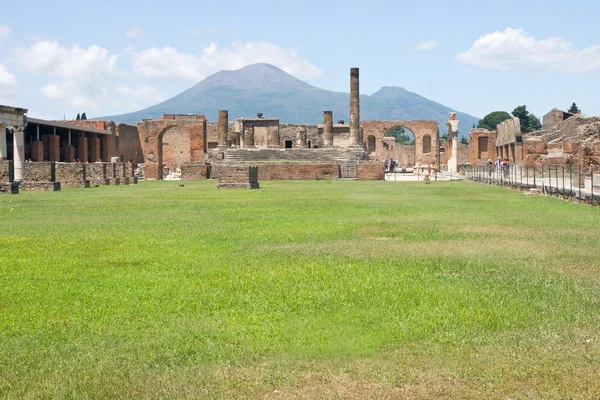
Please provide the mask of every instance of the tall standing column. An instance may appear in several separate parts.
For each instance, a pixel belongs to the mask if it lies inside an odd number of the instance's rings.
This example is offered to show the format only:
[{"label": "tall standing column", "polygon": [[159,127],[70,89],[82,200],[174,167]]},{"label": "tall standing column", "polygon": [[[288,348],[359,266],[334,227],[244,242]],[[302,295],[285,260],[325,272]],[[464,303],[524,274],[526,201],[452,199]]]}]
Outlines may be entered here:
[{"label": "tall standing column", "polygon": [[323,143],[324,147],[329,147],[333,146],[333,118],[332,111],[324,111],[323,118]]},{"label": "tall standing column", "polygon": [[218,147],[223,148],[227,146],[228,126],[228,110],[218,110]]},{"label": "tall standing column", "polygon": [[0,126],[0,160],[6,160],[8,156],[7,153],[6,129],[4,126]]},{"label": "tall standing column", "polygon": [[296,142],[297,147],[302,148],[306,147],[306,142],[307,130],[306,126],[299,126],[298,129],[297,133]]},{"label": "tall standing column", "polygon": [[359,88],[359,68],[351,68],[350,73],[350,146],[359,146],[363,143],[360,137],[360,111]]},{"label": "tall standing column", "polygon": [[458,128],[459,122],[456,118],[456,113],[452,111],[449,115],[449,121],[445,124],[449,127],[448,136],[449,157],[448,162],[448,171],[454,173],[458,172]]},{"label": "tall standing column", "polygon": [[24,132],[15,128],[13,135],[13,142],[14,146],[13,157],[14,180],[20,182],[22,181],[22,167],[25,156],[24,136]]},{"label": "tall standing column", "polygon": [[247,148],[254,148],[255,146],[254,131],[254,126],[248,125],[244,125],[244,147]]}]

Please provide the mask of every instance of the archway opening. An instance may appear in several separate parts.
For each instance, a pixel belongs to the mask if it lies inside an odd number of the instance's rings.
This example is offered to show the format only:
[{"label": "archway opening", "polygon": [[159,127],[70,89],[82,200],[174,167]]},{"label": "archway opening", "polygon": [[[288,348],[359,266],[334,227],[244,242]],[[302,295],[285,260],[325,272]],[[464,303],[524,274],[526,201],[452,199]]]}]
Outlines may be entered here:
[{"label": "archway opening", "polygon": [[370,154],[372,154],[376,152],[376,139],[374,135],[369,135],[367,138],[367,152]]},{"label": "archway opening", "polygon": [[384,136],[384,157],[389,160],[393,159],[397,161],[397,166],[401,168],[412,168],[415,164],[416,155],[415,142],[415,135],[411,130],[404,126],[396,126],[389,129]]}]

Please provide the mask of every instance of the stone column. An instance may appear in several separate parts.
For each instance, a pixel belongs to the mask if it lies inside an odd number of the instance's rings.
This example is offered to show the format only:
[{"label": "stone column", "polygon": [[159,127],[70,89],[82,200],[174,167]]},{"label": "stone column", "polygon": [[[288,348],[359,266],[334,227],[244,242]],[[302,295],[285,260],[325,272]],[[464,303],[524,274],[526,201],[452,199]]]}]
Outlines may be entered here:
[{"label": "stone column", "polygon": [[307,130],[306,126],[299,126],[298,128],[296,142],[297,147],[302,148],[306,147]]},{"label": "stone column", "polygon": [[323,147],[333,147],[333,118],[332,111],[324,111],[323,118]]},{"label": "stone column", "polygon": [[218,146],[223,148],[227,146],[228,126],[228,110],[218,110]]},{"label": "stone column", "polygon": [[81,162],[87,162],[88,160],[88,140],[86,137],[82,136],[79,138],[78,147],[78,157]]},{"label": "stone column", "polygon": [[458,172],[458,128],[459,122],[456,118],[456,113],[452,111],[449,115],[449,120],[446,124],[448,127],[448,145],[449,149],[448,162],[448,172]]},{"label": "stone column", "polygon": [[254,126],[248,125],[244,125],[244,147],[249,148],[254,148],[255,146],[254,131]]},{"label": "stone column", "polygon": [[24,134],[23,130],[16,130],[19,128],[15,128],[13,134],[13,161],[14,177],[14,181],[22,182],[23,177],[22,170],[23,166],[23,162],[25,157]]},{"label": "stone column", "polygon": [[48,148],[49,146],[48,159],[50,161],[60,161],[60,136],[56,135],[49,135],[48,140]]},{"label": "stone column", "polygon": [[38,140],[32,143],[32,161],[39,162],[40,162],[44,160],[44,149],[43,142],[39,140]]},{"label": "stone column", "polygon": [[362,142],[360,130],[360,111],[359,88],[359,68],[351,68],[350,75],[350,146],[362,146]]},{"label": "stone column", "polygon": [[89,139],[90,147],[90,162],[94,163],[95,162],[101,161],[100,143],[100,139],[96,137]]},{"label": "stone column", "polygon": [[102,142],[102,152],[101,157],[102,161],[106,162],[110,162],[112,157],[114,156],[118,156],[118,154],[113,155],[112,148],[113,146],[112,135],[103,135],[101,140]]}]

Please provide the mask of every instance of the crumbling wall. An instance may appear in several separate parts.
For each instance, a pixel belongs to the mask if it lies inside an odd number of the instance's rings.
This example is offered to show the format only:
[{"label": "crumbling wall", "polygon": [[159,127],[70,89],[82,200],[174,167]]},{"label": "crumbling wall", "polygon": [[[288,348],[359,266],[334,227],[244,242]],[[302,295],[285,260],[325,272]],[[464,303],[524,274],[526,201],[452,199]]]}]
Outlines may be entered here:
[{"label": "crumbling wall", "polygon": [[383,163],[379,162],[361,162],[356,165],[356,179],[360,181],[369,180],[384,180],[384,167]]},{"label": "crumbling wall", "polygon": [[258,173],[257,168],[252,166],[236,165],[228,165],[223,167],[219,176],[217,187],[222,188],[255,189],[259,189]]},{"label": "crumbling wall", "polygon": [[[479,129],[471,129],[469,133],[468,158],[467,163],[474,166],[479,165],[485,165],[489,159],[495,160],[496,156],[496,140],[497,136],[496,131],[490,131],[486,129],[477,128]],[[462,163],[459,159],[459,165],[463,165],[466,163]]]}]

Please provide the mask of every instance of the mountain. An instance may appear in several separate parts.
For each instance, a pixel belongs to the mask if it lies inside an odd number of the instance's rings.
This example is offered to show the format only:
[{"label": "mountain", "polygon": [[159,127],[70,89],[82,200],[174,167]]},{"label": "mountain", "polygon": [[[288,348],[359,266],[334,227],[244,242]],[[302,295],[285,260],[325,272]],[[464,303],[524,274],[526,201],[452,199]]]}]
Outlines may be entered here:
[{"label": "mountain", "polygon": [[[259,111],[266,117],[277,117],[283,123],[295,123],[318,124],[322,122],[323,110],[333,110],[334,119],[349,121],[349,94],[320,89],[300,80],[270,64],[254,64],[235,71],[228,70],[217,72],[178,95],[161,103],[133,113],[98,118],[105,120],[112,120],[124,123],[134,124],[144,119],[156,118],[163,114],[174,113],[196,113],[206,115],[209,120],[216,121],[218,110],[224,109],[229,111],[230,120],[242,117],[254,117]],[[361,94],[361,120],[434,120],[440,122],[440,134],[448,131],[444,124],[448,119],[448,113],[455,110],[398,87],[386,86],[370,96]],[[480,119],[457,111],[457,116],[461,123],[461,136],[467,136],[470,128],[478,123]]]}]

